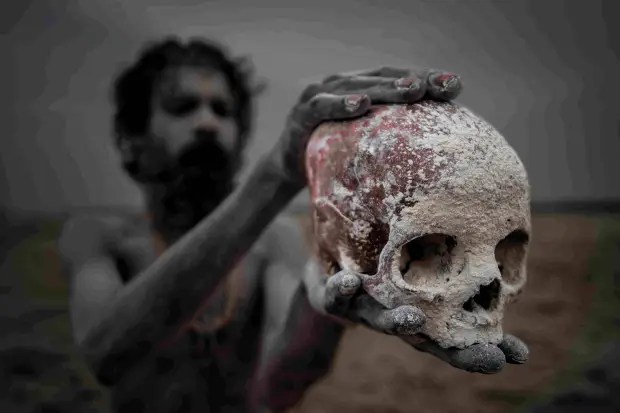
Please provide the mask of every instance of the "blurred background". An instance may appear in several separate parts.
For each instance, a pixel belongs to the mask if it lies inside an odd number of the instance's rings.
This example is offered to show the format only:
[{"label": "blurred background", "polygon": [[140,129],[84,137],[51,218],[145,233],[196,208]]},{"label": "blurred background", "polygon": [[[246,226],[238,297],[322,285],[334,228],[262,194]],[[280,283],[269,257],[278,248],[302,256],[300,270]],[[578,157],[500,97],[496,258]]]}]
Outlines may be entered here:
[{"label": "blurred background", "polygon": [[[620,109],[616,100],[620,93],[620,27],[616,22],[620,7],[614,0],[602,1],[450,1],[249,1],[43,0],[0,3],[2,109],[0,118],[5,131],[0,141],[0,412],[106,412],[106,397],[73,352],[66,315],[66,283],[55,249],[55,239],[65,217],[85,209],[140,211],[143,202],[137,189],[122,172],[111,138],[110,82],[146,42],[170,34],[208,37],[226,46],[235,55],[250,55],[259,76],[267,81],[267,90],[258,98],[255,132],[247,153],[248,168],[277,140],[286,114],[305,85],[330,73],[380,66],[443,68],[460,74],[466,87],[458,101],[491,121],[515,148],[526,165],[532,185],[534,231],[529,268],[530,280],[520,302],[508,310],[507,328],[532,345],[529,365],[508,368],[498,376],[472,376],[404,347],[400,341],[359,328],[348,332],[331,375],[312,388],[296,412],[348,411],[367,412],[494,412],[530,409],[557,396],[555,404],[582,402],[603,411],[608,396],[618,389],[618,357],[613,344],[618,337],[618,280],[620,276]],[[302,218],[306,204],[303,195],[293,204]]]}]

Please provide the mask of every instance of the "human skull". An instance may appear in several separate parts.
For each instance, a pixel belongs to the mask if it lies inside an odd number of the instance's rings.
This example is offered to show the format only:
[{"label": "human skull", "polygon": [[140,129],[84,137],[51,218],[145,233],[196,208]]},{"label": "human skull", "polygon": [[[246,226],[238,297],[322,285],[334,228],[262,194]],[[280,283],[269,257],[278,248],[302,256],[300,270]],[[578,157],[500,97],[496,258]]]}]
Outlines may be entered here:
[{"label": "human skull", "polygon": [[441,346],[462,348],[477,343],[498,344],[502,338],[502,318],[505,304],[520,292],[526,278],[525,266],[530,228],[529,185],[523,164],[504,138],[488,123],[467,109],[454,103],[426,101],[411,105],[376,106],[367,116],[348,121],[323,123],[312,135],[306,153],[306,165],[313,207],[313,223],[318,259],[329,276],[342,269],[359,272],[367,293],[388,309],[409,303],[425,311],[427,320],[416,340],[432,339]]}]

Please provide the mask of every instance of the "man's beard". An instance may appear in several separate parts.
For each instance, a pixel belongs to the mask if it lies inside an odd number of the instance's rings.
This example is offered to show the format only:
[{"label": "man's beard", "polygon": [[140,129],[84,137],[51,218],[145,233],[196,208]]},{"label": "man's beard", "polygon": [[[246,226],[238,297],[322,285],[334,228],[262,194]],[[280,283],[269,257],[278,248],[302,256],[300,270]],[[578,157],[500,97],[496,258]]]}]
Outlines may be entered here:
[{"label": "man's beard", "polygon": [[233,190],[236,167],[235,159],[228,153],[213,139],[195,140],[183,149],[180,153],[168,166],[156,185],[152,185],[151,197],[149,206],[153,215],[155,227],[168,240],[175,240],[194,226],[203,218],[215,209]]}]

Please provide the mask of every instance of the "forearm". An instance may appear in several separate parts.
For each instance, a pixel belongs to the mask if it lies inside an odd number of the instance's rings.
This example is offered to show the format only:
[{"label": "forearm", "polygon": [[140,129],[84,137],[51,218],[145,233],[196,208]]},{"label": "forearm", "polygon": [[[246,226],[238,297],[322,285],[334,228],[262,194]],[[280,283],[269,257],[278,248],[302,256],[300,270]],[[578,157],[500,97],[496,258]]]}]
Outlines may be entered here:
[{"label": "forearm", "polygon": [[116,294],[113,305],[94,323],[82,347],[103,381],[113,381],[135,359],[150,351],[160,342],[174,335],[184,323],[192,318],[202,302],[208,298],[241,257],[252,245],[271,221],[299,191],[299,187],[286,182],[279,173],[279,168],[271,159],[265,158],[255,169],[252,175],[233,192],[218,208],[172,246],[151,266]]}]

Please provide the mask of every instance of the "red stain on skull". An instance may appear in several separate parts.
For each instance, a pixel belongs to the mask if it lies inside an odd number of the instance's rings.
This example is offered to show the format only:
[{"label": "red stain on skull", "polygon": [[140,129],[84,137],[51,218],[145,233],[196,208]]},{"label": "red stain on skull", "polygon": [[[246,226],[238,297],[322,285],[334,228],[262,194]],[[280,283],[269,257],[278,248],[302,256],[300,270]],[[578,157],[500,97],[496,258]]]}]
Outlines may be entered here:
[{"label": "red stain on skull", "polygon": [[329,217],[314,224],[319,249],[323,249],[337,261],[341,261],[341,254],[348,253],[348,258],[358,264],[361,271],[370,272],[376,268],[379,254],[389,236],[389,216],[399,212],[402,207],[410,204],[414,192],[424,191],[438,181],[450,160],[432,147],[421,144],[426,137],[425,132],[420,126],[421,121],[425,121],[426,133],[433,120],[433,107],[444,104],[435,102],[421,104],[382,106],[373,108],[366,116],[349,121],[329,122],[320,125],[311,138],[306,155],[306,164],[313,205],[320,216]]}]

